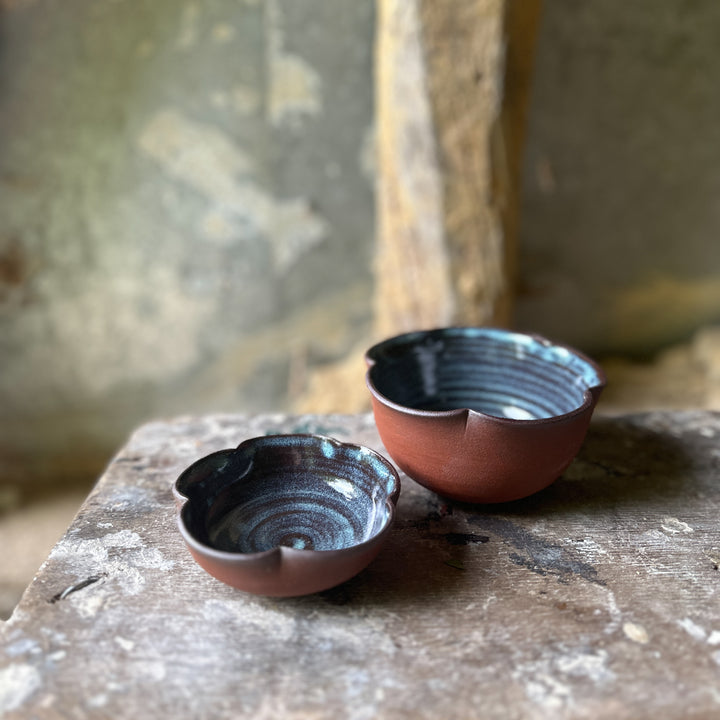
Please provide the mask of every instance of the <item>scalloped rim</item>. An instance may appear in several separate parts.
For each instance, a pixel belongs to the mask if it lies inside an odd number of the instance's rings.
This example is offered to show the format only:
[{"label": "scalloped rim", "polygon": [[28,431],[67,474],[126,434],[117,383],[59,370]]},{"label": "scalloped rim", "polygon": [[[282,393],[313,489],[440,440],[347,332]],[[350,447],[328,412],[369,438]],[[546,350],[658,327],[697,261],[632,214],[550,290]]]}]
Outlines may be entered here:
[{"label": "scalloped rim", "polygon": [[[232,560],[239,562],[254,560],[271,556],[275,554],[286,555],[302,554],[323,556],[352,552],[376,542],[388,532],[393,523],[401,487],[400,479],[397,471],[390,461],[374,450],[365,446],[353,443],[345,443],[329,436],[305,433],[258,436],[244,440],[237,447],[216,451],[200,458],[185,469],[173,483],[172,490],[178,506],[176,516],[176,522],[187,545],[207,556],[225,561]],[[234,452],[247,445],[257,445],[270,438],[285,438],[306,438],[330,443],[339,448],[345,448],[369,454],[387,468],[393,482],[392,489],[385,502],[388,513],[386,521],[381,529],[365,541],[344,548],[327,550],[315,550],[294,548],[286,546],[277,546],[265,551],[250,553],[233,552],[220,550],[199,541],[190,532],[183,519],[183,509],[191,500],[177,489],[177,484],[182,475],[196,463],[214,455]]]},{"label": "scalloped rim", "polygon": [[[432,418],[474,416],[502,424],[521,426],[549,424],[563,421],[582,413],[593,407],[596,402],[592,391],[601,391],[607,384],[607,377],[600,365],[583,353],[570,346],[552,341],[541,335],[534,333],[523,333],[491,326],[450,326],[409,332],[393,336],[373,345],[365,354],[365,361],[368,368],[365,378],[366,384],[372,395],[380,402],[386,406],[407,415]],[[523,419],[508,418],[493,415],[469,408],[462,408],[440,411],[426,410],[411,408],[394,402],[381,393],[375,386],[369,374],[378,361],[371,357],[371,353],[384,344],[414,337],[421,338],[434,333],[440,333],[453,330],[488,330],[505,335],[508,339],[512,337],[522,337],[531,339],[549,348],[556,348],[564,350],[588,364],[596,372],[599,382],[588,387],[583,394],[583,403],[570,412],[543,418]]]}]

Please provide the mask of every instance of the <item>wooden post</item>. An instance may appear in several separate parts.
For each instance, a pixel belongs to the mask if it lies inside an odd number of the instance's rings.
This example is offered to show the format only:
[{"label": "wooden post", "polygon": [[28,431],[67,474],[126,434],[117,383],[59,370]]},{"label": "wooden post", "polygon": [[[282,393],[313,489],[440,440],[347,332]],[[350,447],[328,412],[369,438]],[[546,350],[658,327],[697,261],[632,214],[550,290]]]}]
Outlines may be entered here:
[{"label": "wooden post", "polygon": [[535,35],[540,13],[540,0],[442,0],[379,0],[377,53],[378,189],[378,250],[377,255],[376,334],[386,335],[412,328],[453,323],[507,325],[511,323],[516,223],[523,133]]}]

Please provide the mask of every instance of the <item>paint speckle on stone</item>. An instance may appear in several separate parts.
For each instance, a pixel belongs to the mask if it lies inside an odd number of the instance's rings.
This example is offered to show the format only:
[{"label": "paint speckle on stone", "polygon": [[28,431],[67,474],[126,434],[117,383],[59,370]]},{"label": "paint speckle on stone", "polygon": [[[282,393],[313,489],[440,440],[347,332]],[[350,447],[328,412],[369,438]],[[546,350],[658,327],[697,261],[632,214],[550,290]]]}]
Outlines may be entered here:
[{"label": "paint speckle on stone", "polygon": [[135,646],[135,642],[126,638],[117,635],[114,639],[115,643],[128,653],[133,650]]},{"label": "paint speckle on stone", "polygon": [[707,634],[705,630],[691,619],[687,617],[676,622],[677,624],[690,635],[690,636],[699,641],[705,641]]},{"label": "paint speckle on stone", "polygon": [[108,695],[105,693],[99,693],[89,698],[87,702],[88,707],[95,709],[104,707],[108,701]]},{"label": "paint speckle on stone", "polygon": [[665,517],[661,523],[661,527],[664,532],[674,535],[679,533],[690,534],[694,532],[694,530],[690,525],[674,517]]},{"label": "paint speckle on stone", "polygon": [[575,652],[559,656],[556,662],[557,670],[569,676],[586,678],[597,684],[607,682],[615,679],[615,674],[607,667],[608,659],[608,653],[602,649],[593,650],[583,649]]},{"label": "paint speckle on stone", "polygon": [[29,654],[36,654],[42,651],[37,641],[30,638],[24,637],[6,645],[5,652],[9,657],[14,658]]},{"label": "paint speckle on stone", "polygon": [[625,622],[622,627],[625,636],[632,641],[641,644],[647,644],[649,641],[649,636],[645,628],[639,624],[631,622]]},{"label": "paint speckle on stone", "polygon": [[4,713],[16,710],[40,688],[42,684],[40,673],[34,666],[27,664],[13,664],[0,671],[0,716]]},{"label": "paint speckle on stone", "polygon": [[141,571],[152,569],[167,571],[175,565],[173,561],[165,559],[159,548],[148,546],[138,533],[126,529],[96,538],[66,538],[57,545],[50,554],[50,559],[56,562],[66,562],[72,574],[73,579],[76,583],[78,574],[101,577],[102,581],[67,596],[62,602],[70,602],[81,616],[88,619],[96,615],[105,602],[108,593],[101,590],[106,583],[110,583],[128,595],[138,594],[146,582],[148,574]]},{"label": "paint speckle on stone", "polygon": [[601,649],[595,650],[585,647],[563,647],[552,652],[546,651],[536,660],[519,665],[513,673],[514,679],[522,684],[528,698],[539,705],[543,706],[544,710],[560,710],[572,702],[572,687],[578,679],[585,680],[600,688],[616,680],[616,674],[608,668],[608,653]]},{"label": "paint speckle on stone", "polygon": [[139,677],[143,677],[155,682],[160,682],[166,679],[167,675],[167,668],[165,662],[158,660],[144,660],[134,664]]}]

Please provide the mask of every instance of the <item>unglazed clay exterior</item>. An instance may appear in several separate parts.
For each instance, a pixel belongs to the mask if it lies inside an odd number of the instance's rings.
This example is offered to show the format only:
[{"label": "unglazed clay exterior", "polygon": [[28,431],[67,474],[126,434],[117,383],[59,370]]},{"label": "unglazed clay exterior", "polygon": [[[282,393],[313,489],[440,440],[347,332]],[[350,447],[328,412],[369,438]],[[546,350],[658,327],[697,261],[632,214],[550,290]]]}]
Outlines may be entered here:
[{"label": "unglazed clay exterior", "polygon": [[601,367],[574,349],[553,343],[542,337],[493,328],[446,328],[403,334],[373,346],[366,354],[368,369],[366,379],[371,395],[377,428],[388,453],[408,476],[445,497],[472,503],[498,503],[523,498],[548,486],[562,473],[579,450],[606,379]]},{"label": "unglazed clay exterior", "polygon": [[225,583],[251,593],[272,596],[299,596],[331,588],[360,572],[377,555],[393,521],[400,482],[393,465],[372,450],[318,435],[276,435],[249,439],[233,450],[221,450],[197,461],[182,473],[174,485],[180,531],[193,557],[208,573]]}]

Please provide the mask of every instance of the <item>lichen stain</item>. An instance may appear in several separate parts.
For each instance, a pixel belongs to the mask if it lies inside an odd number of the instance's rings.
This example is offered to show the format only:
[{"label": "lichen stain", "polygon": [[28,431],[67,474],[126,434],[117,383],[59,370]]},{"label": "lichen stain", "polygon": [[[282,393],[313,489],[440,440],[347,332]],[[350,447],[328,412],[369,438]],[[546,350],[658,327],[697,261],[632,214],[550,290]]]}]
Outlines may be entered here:
[{"label": "lichen stain", "polygon": [[198,229],[208,241],[224,244],[248,239],[248,227],[251,235],[259,236],[270,244],[275,271],[283,274],[305,253],[324,239],[328,231],[327,224],[306,198],[277,199],[265,191],[253,180],[254,162],[228,136],[215,126],[192,121],[173,109],[164,109],[152,117],[139,136],[138,145],[143,152],[160,164],[167,175],[186,184],[206,198],[209,208]]},{"label": "lichen stain", "polygon": [[189,3],[183,9],[180,24],[179,34],[176,43],[178,47],[184,50],[191,48],[196,44],[198,32],[198,22],[200,9],[196,3]]},{"label": "lichen stain", "polygon": [[227,23],[219,23],[213,26],[211,35],[214,42],[220,44],[224,44],[232,41],[235,36],[235,30],[233,26]]},{"label": "lichen stain", "polygon": [[270,60],[270,84],[268,100],[268,116],[271,123],[275,126],[280,126],[285,123],[295,121],[303,115],[317,115],[322,108],[322,101],[320,91],[321,83],[318,75],[302,58],[284,53],[280,53]]},{"label": "lichen stain", "polygon": [[269,80],[267,104],[267,116],[272,125],[278,127],[286,124],[295,125],[305,116],[319,114],[322,109],[321,80],[317,72],[301,57],[288,53],[284,49],[284,39],[282,29],[282,20],[277,0],[269,0],[266,4],[267,10],[266,32],[267,36],[267,65]]}]

